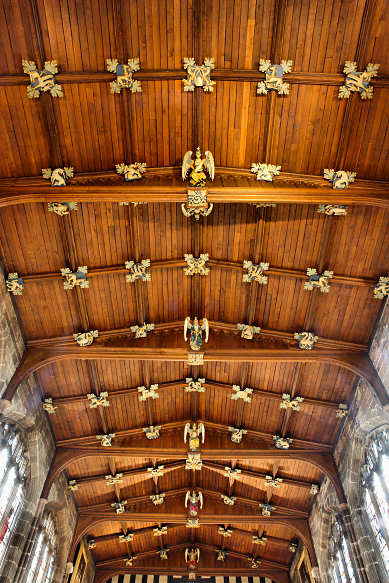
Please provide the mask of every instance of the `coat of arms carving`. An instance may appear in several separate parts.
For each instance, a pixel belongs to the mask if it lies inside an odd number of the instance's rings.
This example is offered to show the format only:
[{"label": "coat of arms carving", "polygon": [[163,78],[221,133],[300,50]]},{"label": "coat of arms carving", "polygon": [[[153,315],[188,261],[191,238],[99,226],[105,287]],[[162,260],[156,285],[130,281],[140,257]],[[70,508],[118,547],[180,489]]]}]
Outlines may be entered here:
[{"label": "coat of arms carving", "polygon": [[146,271],[148,267],[150,267],[151,262],[150,259],[144,259],[139,262],[129,261],[125,261],[125,267],[129,270],[129,274],[126,275],[126,283],[133,283],[137,280],[146,281],[151,281],[151,274]]},{"label": "coat of arms carving", "polygon": [[119,63],[117,59],[106,59],[107,67],[108,71],[116,75],[116,79],[110,83],[110,92],[114,94],[117,93],[121,93],[123,88],[129,89],[132,93],[141,92],[142,90],[140,81],[133,79],[133,73],[140,70],[139,58],[128,59],[127,65]]},{"label": "coat of arms carving", "polygon": [[22,64],[24,73],[28,74],[30,78],[30,83],[27,88],[27,94],[29,98],[39,98],[41,92],[49,92],[52,97],[62,97],[63,93],[61,85],[57,84],[55,78],[55,74],[58,73],[57,61],[46,61],[42,70],[38,69],[36,64],[34,61],[22,60]]},{"label": "coat of arms carving", "polygon": [[184,92],[193,92],[196,87],[202,87],[204,92],[213,92],[216,83],[210,79],[211,72],[214,68],[214,58],[205,58],[202,65],[196,65],[194,58],[184,58],[184,68],[187,72],[187,78],[183,79],[184,87]]},{"label": "coat of arms carving", "polygon": [[24,289],[24,283],[23,279],[19,276],[17,272],[13,272],[15,273],[9,273],[7,278],[6,281],[6,287],[8,292],[13,294],[14,295],[22,295],[22,293]]},{"label": "coat of arms carving", "polygon": [[182,204],[181,205],[181,209],[184,216],[188,217],[193,217],[197,220],[199,220],[201,216],[209,216],[212,211],[213,207],[213,203],[208,203],[207,198],[207,190],[195,190],[187,192],[187,202]]},{"label": "coat of arms carving", "polygon": [[74,289],[76,285],[81,288],[89,288],[89,282],[86,276],[88,270],[87,266],[79,266],[76,271],[72,272],[70,268],[61,268],[61,275],[65,278],[64,285],[64,290],[69,290]]},{"label": "coat of arms carving", "polygon": [[344,83],[339,89],[338,95],[339,99],[348,99],[353,91],[359,93],[362,100],[368,99],[372,99],[373,95],[373,88],[370,84],[371,79],[377,76],[380,65],[369,63],[364,71],[357,71],[357,66],[356,62],[346,61],[343,71],[346,75]]},{"label": "coat of arms carving", "polygon": [[[43,178],[51,181],[51,186],[56,187],[62,187],[66,186],[70,178],[74,177],[74,171],[73,167],[65,167],[63,168],[56,168],[53,170],[50,168],[46,168],[42,169],[42,174]],[[68,204],[66,203],[60,203],[63,204]]]},{"label": "coat of arms carving", "polygon": [[284,82],[283,77],[284,73],[289,73],[292,69],[293,61],[289,60],[288,61],[282,60],[280,64],[271,64],[271,60],[260,59],[259,71],[265,73],[265,81],[258,82],[257,89],[257,94],[266,94],[271,90],[275,90],[280,95],[289,95],[289,84]]},{"label": "coat of arms carving", "polygon": [[319,290],[324,293],[328,293],[330,288],[329,284],[329,280],[333,277],[334,272],[326,270],[319,275],[316,268],[307,268],[308,281],[304,282],[304,289],[312,291],[315,288],[321,289]]}]

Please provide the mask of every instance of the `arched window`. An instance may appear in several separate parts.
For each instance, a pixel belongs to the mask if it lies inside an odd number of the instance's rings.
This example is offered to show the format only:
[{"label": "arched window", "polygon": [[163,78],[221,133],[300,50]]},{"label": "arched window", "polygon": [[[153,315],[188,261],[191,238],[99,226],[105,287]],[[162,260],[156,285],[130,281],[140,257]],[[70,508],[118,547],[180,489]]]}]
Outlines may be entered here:
[{"label": "arched window", "polygon": [[13,427],[6,423],[0,423],[0,570],[4,562],[11,534],[14,530],[22,510],[25,490],[25,486],[27,463],[24,445],[19,432]]},{"label": "arched window", "polygon": [[332,579],[335,583],[358,583],[355,574],[356,571],[354,566],[351,552],[347,538],[344,532],[344,526],[340,521],[336,520],[333,524],[332,529],[330,547],[330,564]]},{"label": "arched window", "polygon": [[26,583],[51,583],[54,579],[56,540],[56,533],[54,521],[50,513],[48,513],[43,518],[37,531],[35,541],[31,553],[31,559],[28,568],[28,573]]},{"label": "arched window", "polygon": [[382,430],[375,434],[371,440],[365,455],[365,463],[362,469],[362,484],[364,488],[363,497],[364,508],[366,512],[370,526],[372,530],[376,544],[381,555],[384,566],[389,576],[389,430]]}]

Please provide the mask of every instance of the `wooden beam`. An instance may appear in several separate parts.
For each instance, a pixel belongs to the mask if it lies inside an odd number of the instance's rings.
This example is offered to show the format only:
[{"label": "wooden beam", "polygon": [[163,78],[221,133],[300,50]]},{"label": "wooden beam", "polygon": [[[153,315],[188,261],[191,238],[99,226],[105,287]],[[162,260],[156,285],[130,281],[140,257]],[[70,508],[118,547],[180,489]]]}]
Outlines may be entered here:
[{"label": "wooden beam", "polygon": [[[236,460],[297,460],[311,464],[328,476],[334,487],[340,502],[345,502],[345,497],[332,453],[303,449],[298,450],[294,449],[284,450],[270,449],[246,449],[239,446],[228,448],[216,448],[211,450],[204,447],[201,451],[201,460],[206,461],[216,461],[221,459]],[[44,485],[41,497],[48,498],[52,484],[60,473],[72,464],[89,457],[134,457],[162,459],[186,459],[187,451],[183,449],[171,448],[141,447],[143,448],[113,447],[108,448],[85,447],[57,447],[53,460]]]},{"label": "wooden beam", "polygon": [[[127,477],[142,476],[147,479],[152,479],[151,473],[147,471],[147,467],[151,467],[150,464],[148,466],[144,466],[139,468],[135,468],[128,470],[121,470],[120,472],[123,476],[124,480]],[[106,481],[105,476],[107,474],[98,474],[98,475],[78,477],[79,478],[69,478],[76,480],[78,485],[87,484],[92,483],[98,481]],[[164,468],[163,472],[166,473],[174,470],[178,468],[182,468],[185,464],[184,461],[175,461],[171,462],[164,462]]]},{"label": "wooden beam", "polygon": [[[181,181],[180,168],[149,168],[145,177],[135,183],[126,183],[114,172],[102,172],[82,174],[76,174],[69,185],[63,188],[54,188],[41,177],[0,179],[0,207],[18,204],[59,201],[96,202],[186,202],[189,186]],[[389,182],[377,181],[358,179],[348,190],[333,190],[323,178],[318,176],[287,173],[281,173],[274,182],[257,181],[254,175],[244,169],[217,167],[215,180],[207,185],[208,201],[216,203],[260,203],[258,202],[313,204],[338,204],[378,206],[385,208],[389,208]]]}]

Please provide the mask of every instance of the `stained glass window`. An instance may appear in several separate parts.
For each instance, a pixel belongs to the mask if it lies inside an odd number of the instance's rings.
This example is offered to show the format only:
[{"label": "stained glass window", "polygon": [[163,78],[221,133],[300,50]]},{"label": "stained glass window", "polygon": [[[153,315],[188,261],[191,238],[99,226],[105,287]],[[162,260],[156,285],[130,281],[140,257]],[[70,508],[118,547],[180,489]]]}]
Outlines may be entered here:
[{"label": "stained glass window", "polygon": [[24,497],[27,463],[23,441],[19,432],[9,424],[1,422],[0,427],[0,569],[4,563],[11,535],[14,531],[22,510]]},{"label": "stained glass window", "polygon": [[26,583],[49,583],[53,582],[55,564],[56,534],[54,521],[51,514],[46,514],[44,517],[38,530],[31,554],[31,561],[28,569],[28,573]]},{"label": "stained glass window", "polygon": [[332,528],[331,544],[330,549],[330,565],[331,573],[334,583],[357,583],[354,567],[349,548],[348,542],[345,536],[343,526],[339,521],[335,521]]}]

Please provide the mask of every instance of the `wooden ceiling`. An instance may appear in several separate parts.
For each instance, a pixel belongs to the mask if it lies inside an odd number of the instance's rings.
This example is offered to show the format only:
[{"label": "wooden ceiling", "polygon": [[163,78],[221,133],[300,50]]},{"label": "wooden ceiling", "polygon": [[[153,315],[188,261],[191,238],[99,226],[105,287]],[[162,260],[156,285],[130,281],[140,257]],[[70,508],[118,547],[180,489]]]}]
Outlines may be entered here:
[{"label": "wooden ceiling", "polygon": [[[26,284],[22,295],[13,297],[30,354],[73,346],[73,332],[100,330],[94,346],[128,350],[125,357],[93,357],[93,348],[78,348],[65,360],[54,359],[34,372],[43,396],[51,396],[59,409],[49,418],[57,441],[57,468],[79,483],[75,496],[80,515],[77,533],[96,540],[93,556],[100,569],[124,573],[124,555],[137,554],[134,570],[183,569],[186,544],[200,544],[202,573],[220,568],[215,549],[230,550],[222,571],[246,573],[250,555],[263,560],[259,571],[282,583],[293,557],[288,544],[297,536],[311,547],[305,521],[314,500],[309,488],[334,471],[329,460],[343,419],[336,416],[338,403],[351,404],[357,373],[313,357],[311,361],[237,358],[250,349],[297,351],[293,332],[311,329],[320,339],[312,354],[327,350],[365,354],[383,304],[372,295],[378,276],[387,274],[389,250],[388,226],[388,115],[389,64],[384,36],[387,19],[384,1],[172,0],[67,0],[11,0],[0,6],[0,94],[2,138],[0,145],[1,257],[6,273],[18,272]],[[333,194],[321,178],[324,167],[357,171],[355,192],[374,191],[382,202],[376,206],[351,205],[345,218],[319,215],[316,204],[283,204],[258,210],[253,204],[215,204],[211,215],[197,222],[184,216],[178,203],[164,201],[163,189],[178,183],[176,168],[186,151],[199,145],[214,152],[217,181],[234,187],[234,175],[257,185],[247,172],[252,162],[263,161],[283,166],[278,184],[305,185]],[[51,190],[40,175],[44,167],[74,166],[73,185],[117,186],[123,179],[112,174],[116,162],[146,162],[156,186],[153,203],[123,206],[90,198],[64,218],[46,210]],[[167,353],[171,348],[189,350],[182,337],[183,323],[186,316],[207,317],[211,324],[209,348],[234,347],[234,355],[193,367]],[[22,60],[57,60],[64,98],[27,99],[28,77],[22,73]],[[355,60],[362,69],[370,62],[381,64],[372,100],[363,101],[354,93],[348,101],[337,98],[345,60]],[[259,58],[294,60],[289,96],[256,95]],[[140,57],[142,93],[111,95],[105,58],[125,60]],[[183,57],[215,58],[215,93],[183,93]],[[204,420],[206,431],[202,471],[185,470],[184,423],[189,420]],[[185,493],[189,487],[202,490],[205,500],[198,529],[186,529]],[[303,289],[308,266],[335,272],[328,294]],[[151,282],[126,283],[124,261],[151,258]],[[269,262],[268,285],[242,283],[243,260]],[[88,266],[89,289],[64,290],[60,268]],[[209,276],[184,276],[184,254],[209,253]],[[157,330],[146,339],[133,340],[128,327],[145,322],[155,322]],[[299,412],[279,409],[283,392],[306,399]],[[236,323],[260,325],[262,332],[251,342],[239,338]],[[232,384],[254,388],[252,403],[231,400]],[[110,407],[90,409],[86,395],[108,390]],[[159,383],[160,399],[140,402],[137,387]],[[282,457],[272,444],[274,434],[293,437],[294,444]],[[186,377],[206,378],[205,393],[184,392]],[[116,432],[113,450],[99,447],[95,435]],[[229,426],[248,429],[241,445],[231,443]],[[53,190],[53,200],[77,200],[70,187]],[[161,424],[161,439],[147,441],[142,428]],[[167,471],[156,482],[148,477],[146,468],[163,464]],[[269,500],[276,508],[270,520],[262,517],[258,503]],[[105,474],[125,473],[121,486],[106,486]],[[267,473],[284,479],[280,489],[264,487]],[[241,468],[241,475],[232,483],[223,475],[225,466]],[[133,346],[155,350],[155,357],[130,356]],[[25,186],[35,191],[28,203],[14,204]],[[116,517],[111,502],[127,499],[126,513]],[[148,496],[166,491],[166,503],[155,508]],[[119,533],[129,531],[136,535],[132,543],[118,543]],[[168,535],[155,538],[151,529],[168,523]],[[252,535],[265,532],[268,538],[265,546],[253,544]],[[162,546],[171,549],[168,560],[161,562],[155,552]],[[221,493],[238,497],[233,507],[222,504]],[[217,534],[219,525],[234,529],[230,539]]]}]

